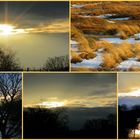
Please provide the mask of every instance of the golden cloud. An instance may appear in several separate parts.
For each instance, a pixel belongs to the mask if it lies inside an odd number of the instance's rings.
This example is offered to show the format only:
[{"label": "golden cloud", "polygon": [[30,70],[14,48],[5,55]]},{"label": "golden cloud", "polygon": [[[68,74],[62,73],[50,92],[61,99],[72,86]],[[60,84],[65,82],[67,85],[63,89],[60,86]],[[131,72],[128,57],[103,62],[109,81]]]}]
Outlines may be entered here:
[{"label": "golden cloud", "polygon": [[114,96],[104,96],[106,97],[100,96],[86,96],[83,98],[84,97],[79,97],[67,99],[60,99],[56,97],[50,98],[49,98],[46,100],[30,105],[30,106],[34,106],[43,104],[44,106],[44,102],[46,105],[50,104],[55,103],[59,104],[60,102],[62,106],[63,103],[63,106],[68,107],[103,107],[116,106],[116,102],[117,98]]},{"label": "golden cloud", "polygon": [[46,33],[44,32],[49,33],[65,33],[69,32],[69,22],[67,21],[63,21],[63,20],[61,21],[56,21],[49,24],[42,24],[36,27],[31,28],[19,29],[15,29],[12,31],[16,34],[25,33]]}]

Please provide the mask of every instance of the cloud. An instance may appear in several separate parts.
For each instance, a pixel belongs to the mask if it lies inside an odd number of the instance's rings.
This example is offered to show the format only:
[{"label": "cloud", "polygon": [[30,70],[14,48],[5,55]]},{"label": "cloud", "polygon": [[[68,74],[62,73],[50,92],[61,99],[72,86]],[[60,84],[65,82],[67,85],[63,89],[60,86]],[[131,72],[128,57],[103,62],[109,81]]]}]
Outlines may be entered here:
[{"label": "cloud", "polygon": [[121,97],[127,97],[125,96],[132,97],[140,97],[140,88],[136,89],[138,88],[133,88],[127,92],[122,93],[124,92],[122,92],[118,93],[118,96]]},{"label": "cloud", "polygon": [[[37,75],[31,74],[25,74],[25,97],[24,95],[25,100],[25,104],[29,104],[45,102],[48,101],[48,102],[55,101],[67,101],[66,104],[70,106],[85,106],[89,107],[106,106],[112,106],[112,104],[116,105],[116,74],[70,74],[72,75],[66,74],[54,74],[56,75],[50,74],[35,74]],[[53,97],[58,97],[55,99],[50,99]],[[37,94],[40,93],[40,95]],[[44,100],[39,100],[42,99]]]},{"label": "cloud", "polygon": [[11,34],[16,34],[31,33],[65,33],[69,32],[69,22],[66,20],[59,20],[57,21],[52,21],[54,22],[47,24],[49,23],[44,23],[32,28],[26,28],[20,29],[22,28],[16,28],[14,27]]},{"label": "cloud", "polygon": [[134,90],[136,90],[140,88],[140,76],[139,78],[140,74],[139,73],[135,73],[131,74],[127,73],[121,73],[120,75],[119,73],[118,80],[118,85],[119,93],[128,93]]},{"label": "cloud", "polygon": [[59,104],[60,103],[67,107],[90,107],[88,108],[95,107],[110,107],[114,106],[112,107],[116,106],[116,98],[113,96],[98,96],[94,95],[96,96],[88,96],[82,97],[78,96],[73,98],[66,99],[68,98],[64,99],[62,99],[55,97],[50,98],[39,101],[41,102],[35,103],[34,103],[31,105],[29,106],[34,106],[43,104],[44,107],[44,103],[47,105],[51,104],[55,102]]}]

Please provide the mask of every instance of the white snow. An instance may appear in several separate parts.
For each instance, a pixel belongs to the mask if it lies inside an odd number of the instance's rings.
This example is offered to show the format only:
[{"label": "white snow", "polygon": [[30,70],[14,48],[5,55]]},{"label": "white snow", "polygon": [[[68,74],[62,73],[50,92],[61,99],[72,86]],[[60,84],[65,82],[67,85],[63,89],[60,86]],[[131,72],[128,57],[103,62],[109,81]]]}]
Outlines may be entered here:
[{"label": "white snow", "polygon": [[73,45],[74,44],[78,44],[78,42],[73,40],[70,40],[70,44]]},{"label": "white snow", "polygon": [[137,58],[129,58],[129,59],[122,62],[116,67],[118,70],[122,70],[122,71],[126,70],[130,70],[128,69],[131,68],[140,67],[140,62],[137,61]]},{"label": "white snow", "polygon": [[107,22],[112,23],[116,23],[114,21],[106,20]]},{"label": "white snow", "polygon": [[71,48],[72,51],[78,52],[79,51],[78,46],[79,43],[73,40],[70,40]]},{"label": "white snow", "polygon": [[94,17],[90,15],[82,15],[79,17],[88,18]]},{"label": "white snow", "polygon": [[72,8],[81,8],[85,6],[86,5],[74,4],[73,3]]},{"label": "white snow", "polygon": [[101,18],[105,19],[103,18],[108,18],[117,14],[104,14],[102,15],[96,16],[96,17]]},{"label": "white snow", "polygon": [[111,37],[113,38],[102,38],[99,40],[104,40],[109,42],[110,43],[119,44],[125,42],[127,42],[131,44],[138,43],[140,43],[140,40],[135,40],[135,38],[134,37],[130,37],[130,38],[124,40],[116,37]]},{"label": "white snow", "polygon": [[140,33],[136,33],[138,34],[134,34],[134,38],[137,40],[140,40]]},{"label": "white snow", "polygon": [[96,53],[96,57],[92,59],[86,60],[87,59],[83,59],[83,61],[79,63],[73,64],[75,63],[72,63],[72,67],[75,68],[80,68],[84,67],[89,68],[98,68],[102,67],[100,65],[103,63],[102,58],[102,53],[103,49],[98,49],[98,51]]},{"label": "white snow", "polygon": [[111,18],[111,20],[119,20],[117,21],[121,20],[119,21],[124,20],[129,20],[131,18],[127,17],[123,17],[121,18]]},{"label": "white snow", "polygon": [[120,17],[115,17],[111,18],[111,17],[117,15],[115,14],[102,14],[104,15],[95,16],[98,18],[104,18],[102,19],[110,18],[110,20],[129,20],[131,18],[127,17],[123,17],[119,18]]}]

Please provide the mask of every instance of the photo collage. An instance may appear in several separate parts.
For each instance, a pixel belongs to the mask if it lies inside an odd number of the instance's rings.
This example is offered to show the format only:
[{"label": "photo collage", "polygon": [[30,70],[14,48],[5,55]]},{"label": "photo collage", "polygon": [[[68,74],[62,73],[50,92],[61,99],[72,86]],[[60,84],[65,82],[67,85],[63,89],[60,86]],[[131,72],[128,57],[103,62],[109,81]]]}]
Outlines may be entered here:
[{"label": "photo collage", "polygon": [[0,1],[0,139],[92,139],[140,139],[140,1],[77,1],[73,0],[69,1],[56,1]]}]

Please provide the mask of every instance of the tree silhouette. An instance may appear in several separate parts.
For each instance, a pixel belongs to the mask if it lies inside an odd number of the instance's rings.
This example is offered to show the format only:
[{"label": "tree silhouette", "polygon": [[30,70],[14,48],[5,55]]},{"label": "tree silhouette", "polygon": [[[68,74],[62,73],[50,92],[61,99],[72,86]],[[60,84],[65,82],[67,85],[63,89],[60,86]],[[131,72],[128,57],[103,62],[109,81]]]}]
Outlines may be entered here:
[{"label": "tree silhouette", "polygon": [[48,58],[48,59],[43,67],[43,70],[48,71],[68,71],[69,69],[69,57],[67,56],[58,56],[60,57]]},{"label": "tree silhouette", "polygon": [[124,105],[120,105],[122,106],[119,106],[119,138],[128,138],[129,134],[131,130],[134,130],[134,133],[136,128],[137,128],[137,119],[140,118],[140,106],[138,105],[133,106],[128,108],[125,104],[125,106],[126,106],[124,110]]},{"label": "tree silhouette", "polygon": [[14,53],[9,51],[10,52],[5,52],[4,50],[0,49],[0,70],[2,71],[19,70],[21,69],[18,63],[17,64],[17,60],[15,58],[15,54]]},{"label": "tree silhouette", "polygon": [[21,109],[22,105],[21,100],[21,83],[22,77],[21,79],[21,74],[6,74],[2,73],[4,74],[0,74],[0,133],[1,131],[2,138],[16,138],[21,137]]},{"label": "tree silhouette", "polygon": [[87,120],[84,125],[84,128],[83,128],[86,133],[87,136],[91,138],[116,138],[117,133],[116,130],[116,118],[115,114],[109,114],[111,115],[107,116],[107,118],[103,119],[97,119]]},{"label": "tree silhouette", "polygon": [[65,135],[65,133],[68,129],[67,125],[68,121],[68,117],[66,113],[66,110],[62,108],[52,109],[41,108],[37,107],[38,108],[25,108],[24,111],[24,138],[52,138],[64,137]]}]

